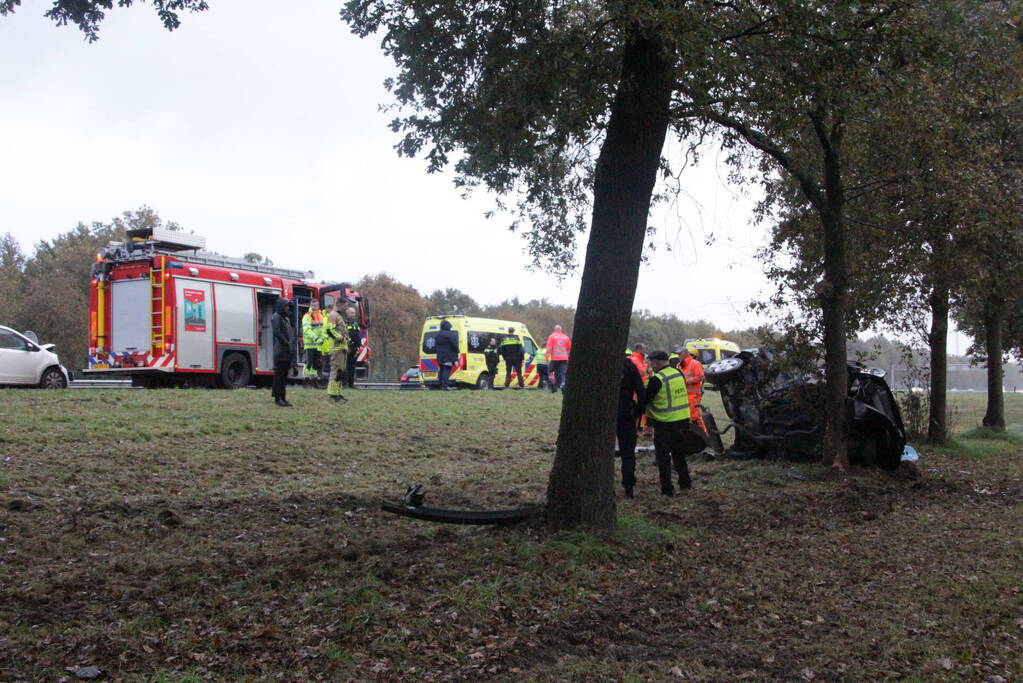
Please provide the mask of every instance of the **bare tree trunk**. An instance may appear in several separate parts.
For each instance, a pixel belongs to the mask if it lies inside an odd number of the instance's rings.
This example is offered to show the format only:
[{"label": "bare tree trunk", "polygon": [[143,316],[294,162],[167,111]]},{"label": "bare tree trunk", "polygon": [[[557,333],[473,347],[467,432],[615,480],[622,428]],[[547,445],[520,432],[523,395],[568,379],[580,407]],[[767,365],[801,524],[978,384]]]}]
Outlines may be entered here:
[{"label": "bare tree trunk", "polygon": [[944,282],[937,282],[932,287],[929,298],[932,319],[928,339],[930,350],[930,380],[929,413],[927,439],[929,443],[938,444],[943,443],[947,436],[947,346],[949,305],[949,287]]},{"label": "bare tree trunk", "polygon": [[1004,301],[999,297],[991,297],[985,307],[984,323],[985,327],[985,343],[987,359],[987,410],[982,422],[983,426],[1001,430],[1005,429],[1002,362],[1003,346]]},{"label": "bare tree trunk", "polygon": [[555,459],[549,478],[547,508],[548,520],[557,527],[613,528],[615,520],[613,441],[617,396],[652,192],[668,126],[668,109],[671,93],[671,66],[661,41],[634,31],[624,50],[620,80],[596,170],[593,214],[574,326],[574,336]]}]

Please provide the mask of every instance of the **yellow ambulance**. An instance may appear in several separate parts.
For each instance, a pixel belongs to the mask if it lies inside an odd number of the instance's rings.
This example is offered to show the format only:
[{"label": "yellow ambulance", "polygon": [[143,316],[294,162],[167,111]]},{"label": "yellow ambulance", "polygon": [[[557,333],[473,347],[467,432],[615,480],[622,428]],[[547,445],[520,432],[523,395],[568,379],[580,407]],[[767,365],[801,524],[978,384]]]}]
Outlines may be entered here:
[{"label": "yellow ambulance", "polygon": [[[491,377],[487,369],[484,351],[493,337],[499,345],[509,334],[509,329],[514,329],[512,336],[518,337],[523,345],[523,379],[527,388],[538,388],[539,376],[534,362],[538,346],[525,325],[519,322],[457,315],[428,317],[424,323],[421,336],[419,367],[421,379],[426,386],[437,385],[439,366],[436,357],[434,341],[443,320],[448,320],[452,326],[452,331],[458,335],[459,351],[458,365],[453,368],[451,379],[456,385],[487,390],[495,385],[503,386],[506,369],[503,359],[499,362],[497,377]],[[512,385],[516,387],[518,383],[513,373]]]},{"label": "yellow ambulance", "polygon": [[704,339],[687,339],[684,343],[685,348],[704,366],[716,361],[734,356],[741,350],[738,344],[733,342],[714,338]]}]

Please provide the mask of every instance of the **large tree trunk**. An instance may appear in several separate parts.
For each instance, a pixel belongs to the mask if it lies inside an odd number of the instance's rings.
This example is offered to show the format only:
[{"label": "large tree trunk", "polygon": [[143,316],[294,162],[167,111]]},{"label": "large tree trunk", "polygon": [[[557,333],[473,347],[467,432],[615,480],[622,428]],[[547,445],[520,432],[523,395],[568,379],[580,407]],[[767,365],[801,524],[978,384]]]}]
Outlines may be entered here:
[{"label": "large tree trunk", "polygon": [[848,433],[846,406],[848,391],[846,320],[848,273],[846,258],[846,232],[844,220],[844,191],[839,154],[841,133],[834,133],[826,141],[822,135],[824,151],[824,184],[826,192],[826,201],[820,212],[823,231],[823,261],[824,283],[821,296],[826,372],[826,397],[825,401],[826,429],[823,444],[823,463],[843,469],[848,467],[847,439]]},{"label": "large tree trunk", "polygon": [[671,93],[671,64],[661,41],[635,32],[623,52],[621,76],[596,170],[593,214],[575,319],[573,347],[570,357],[555,460],[549,478],[547,508],[548,521],[559,527],[613,528],[615,521],[614,470],[613,450],[615,418],[623,360],[653,188],[668,126],[668,109]]},{"label": "large tree trunk", "polygon": [[927,439],[928,443],[939,444],[946,440],[947,432],[947,346],[949,306],[949,288],[944,282],[936,282],[932,287],[929,296],[929,303],[932,318],[928,339],[930,350],[930,380],[929,413]]},{"label": "large tree trunk", "polygon": [[986,303],[984,316],[985,334],[985,344],[987,360],[987,411],[982,422],[983,426],[1001,430],[1005,429],[1002,361],[1003,345],[1004,300],[998,297],[993,297]]}]

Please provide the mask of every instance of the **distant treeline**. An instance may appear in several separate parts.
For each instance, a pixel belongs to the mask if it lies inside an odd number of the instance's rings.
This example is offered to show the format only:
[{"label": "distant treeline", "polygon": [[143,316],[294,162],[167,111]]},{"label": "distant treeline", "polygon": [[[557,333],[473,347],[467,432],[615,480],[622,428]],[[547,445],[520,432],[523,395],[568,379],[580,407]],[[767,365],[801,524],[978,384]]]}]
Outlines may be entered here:
[{"label": "distant treeline", "polygon": [[[142,207],[106,222],[82,223],[52,239],[38,242],[29,256],[9,232],[0,239],[0,324],[23,331],[33,330],[43,343],[54,343],[65,365],[72,370],[79,370],[87,364],[89,271],[98,249],[111,240],[122,240],[127,229],[159,227],[181,229],[176,223],[164,223],[153,209]],[[422,323],[428,315],[458,314],[511,320],[525,324],[538,342],[542,343],[557,324],[572,336],[575,308],[556,304],[545,299],[522,301],[516,297],[494,304],[480,304],[469,294],[456,289],[437,290],[427,295],[385,273],[364,276],[356,286],[371,299],[372,327],[370,335],[373,350],[372,379],[393,382],[407,367],[417,364]],[[688,338],[720,337],[738,343],[743,349],[763,344],[764,329],[725,330],[706,320],[687,320],[676,314],[659,314],[639,309],[632,316],[628,345],[644,342],[650,350],[668,349]],[[907,353],[904,346],[880,336],[851,344],[849,352],[890,371],[894,368],[898,387],[927,386],[925,352]],[[966,357],[950,357],[949,389],[985,389],[983,368],[972,366]],[[1015,365],[1006,365],[1006,389],[1023,388],[1023,377]],[[265,256],[249,252],[244,258],[256,262],[270,262]]]}]

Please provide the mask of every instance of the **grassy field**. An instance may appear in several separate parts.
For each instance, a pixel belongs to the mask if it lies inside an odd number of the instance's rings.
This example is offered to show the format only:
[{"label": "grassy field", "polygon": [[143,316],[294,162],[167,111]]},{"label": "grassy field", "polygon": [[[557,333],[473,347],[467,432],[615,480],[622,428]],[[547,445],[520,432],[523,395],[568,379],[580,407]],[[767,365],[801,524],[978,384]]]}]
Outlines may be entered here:
[{"label": "grassy field", "polygon": [[[832,479],[812,464],[718,461],[693,463],[694,489],[684,497],[660,498],[651,457],[640,457],[638,499],[619,502],[620,528],[609,534],[554,533],[539,524],[504,529],[442,526],[381,513],[380,500],[398,498],[408,483],[422,483],[431,506],[503,509],[542,501],[552,457],[561,397],[527,392],[354,392],[349,405],[335,406],[313,391],[292,391],[293,410],[275,408],[267,391],[5,391],[0,396],[0,680],[60,680],[68,666],[95,665],[113,680],[741,680],[1017,680],[1023,677],[1023,460],[1023,430],[994,435],[973,428],[983,412],[983,394],[954,394],[962,435],[946,449],[923,449],[918,480],[907,480],[871,470]],[[1007,395],[1009,422],[1023,423],[1023,400]]]}]

